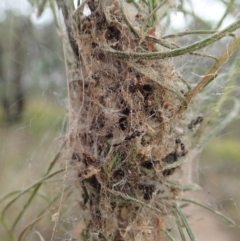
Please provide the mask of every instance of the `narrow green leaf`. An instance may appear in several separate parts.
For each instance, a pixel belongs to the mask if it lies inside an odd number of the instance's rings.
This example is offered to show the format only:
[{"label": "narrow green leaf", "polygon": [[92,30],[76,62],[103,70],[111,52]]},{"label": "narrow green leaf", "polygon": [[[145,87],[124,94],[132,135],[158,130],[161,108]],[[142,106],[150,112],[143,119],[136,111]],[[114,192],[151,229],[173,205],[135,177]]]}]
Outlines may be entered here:
[{"label": "narrow green leaf", "polygon": [[175,209],[180,218],[181,218],[184,225],[191,241],[196,241],[196,240],[192,231],[190,227],[184,214],[183,214],[181,210],[176,203],[171,204],[173,205],[173,209]]},{"label": "narrow green leaf", "polygon": [[181,223],[180,222],[179,217],[175,209],[173,209],[173,212],[176,222],[179,232],[180,236],[182,240],[182,241],[186,241],[186,239],[184,235],[184,233],[182,229]]},{"label": "narrow green leaf", "polygon": [[205,205],[194,200],[187,199],[183,198],[182,200],[181,198],[181,201],[188,202],[188,203],[192,203],[199,206],[212,212],[216,214],[221,217],[227,221],[231,224],[235,226],[239,226],[238,227],[240,226],[236,224],[236,222],[229,217],[220,212],[216,210],[210,206],[209,205]]}]

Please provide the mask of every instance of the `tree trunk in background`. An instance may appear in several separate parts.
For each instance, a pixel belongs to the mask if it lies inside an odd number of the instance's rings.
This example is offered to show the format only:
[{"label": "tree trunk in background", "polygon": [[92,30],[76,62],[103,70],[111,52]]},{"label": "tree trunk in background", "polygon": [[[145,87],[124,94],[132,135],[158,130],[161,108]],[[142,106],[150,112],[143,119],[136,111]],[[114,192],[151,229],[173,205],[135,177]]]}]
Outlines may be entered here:
[{"label": "tree trunk in background", "polygon": [[6,124],[10,124],[19,122],[21,118],[24,107],[24,95],[23,91],[22,82],[23,71],[25,67],[24,65],[25,59],[25,50],[23,42],[24,26],[17,26],[13,28],[13,36],[9,38],[8,43],[2,44],[1,55],[2,61],[1,59],[1,64],[2,72],[1,70],[2,94],[2,100],[1,100],[4,112],[4,117]]}]

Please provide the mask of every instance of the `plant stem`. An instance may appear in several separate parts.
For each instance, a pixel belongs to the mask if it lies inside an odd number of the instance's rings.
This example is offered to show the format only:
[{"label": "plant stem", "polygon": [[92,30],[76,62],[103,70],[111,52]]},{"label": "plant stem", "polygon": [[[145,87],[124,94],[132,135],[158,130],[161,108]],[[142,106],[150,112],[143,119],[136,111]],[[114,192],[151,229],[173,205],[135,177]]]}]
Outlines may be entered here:
[{"label": "plant stem", "polygon": [[176,203],[173,203],[173,209],[176,210],[177,214],[181,217],[182,221],[183,222],[187,232],[191,241],[196,241],[196,240],[192,231],[190,228],[190,227],[185,216],[182,212],[181,210]]},{"label": "plant stem", "polygon": [[239,28],[240,28],[240,19],[223,30],[214,34],[203,40],[195,43],[188,46],[177,49],[170,51],[160,52],[144,53],[130,52],[118,51],[108,48],[109,49],[103,48],[97,48],[98,52],[103,52],[124,59],[128,59],[132,57],[136,58],[147,59],[161,59],[179,56],[184,55],[188,53],[192,53],[192,52],[205,47],[215,42],[223,37],[228,33],[234,31]]},{"label": "plant stem", "polygon": [[216,77],[219,70],[223,65],[229,58],[233,53],[240,45],[240,36],[233,41],[233,42],[222,55],[218,60],[210,69],[197,85],[195,88],[186,95],[187,102],[190,103],[193,98],[207,85]]},{"label": "plant stem", "polygon": [[208,210],[218,215],[230,223],[235,226],[239,226],[235,223],[236,222],[222,213],[218,211],[207,205],[205,205],[196,201],[188,199],[183,199],[185,198],[181,199],[181,201],[188,202],[188,203],[192,203]]},{"label": "plant stem", "polygon": [[[187,31],[181,32],[174,34],[167,35],[162,37],[163,39],[170,38],[179,37],[187,35],[193,35],[198,34],[196,35],[205,34],[213,34],[219,32],[216,30],[194,30],[192,31]],[[235,35],[230,32],[231,33],[226,33],[226,36],[230,36],[235,37]]]},{"label": "plant stem", "polygon": [[128,18],[126,14],[126,12],[124,8],[123,1],[124,0],[120,0],[120,8],[123,15],[124,20],[131,31],[138,37],[140,36],[139,32],[136,30]]},{"label": "plant stem", "polygon": [[146,27],[146,26],[149,21],[153,16],[164,4],[168,2],[168,0],[164,0],[150,13],[144,21],[141,27],[141,29],[142,31],[140,32],[144,32]]}]

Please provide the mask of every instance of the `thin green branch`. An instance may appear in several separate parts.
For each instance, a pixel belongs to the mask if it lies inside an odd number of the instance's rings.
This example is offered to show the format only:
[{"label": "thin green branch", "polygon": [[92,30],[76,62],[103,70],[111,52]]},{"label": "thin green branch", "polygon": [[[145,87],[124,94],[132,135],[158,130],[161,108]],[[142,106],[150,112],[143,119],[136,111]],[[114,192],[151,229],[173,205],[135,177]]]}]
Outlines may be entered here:
[{"label": "thin green branch", "polygon": [[34,187],[38,187],[38,185],[42,183],[46,180],[64,171],[62,168],[61,170],[59,170],[49,175],[48,175],[32,184],[28,187],[26,188],[13,199],[5,206],[3,211],[2,214],[3,219],[4,217],[6,212],[9,207],[18,199],[24,194],[28,192],[28,191]]},{"label": "thin green branch", "polygon": [[54,22],[58,30],[60,30],[60,27],[57,16],[55,5],[53,0],[49,0],[50,6],[51,9],[53,14],[54,20]]},{"label": "thin green branch", "polygon": [[148,2],[145,0],[141,0],[144,4],[148,6]]},{"label": "thin green branch", "polygon": [[[28,192],[34,187],[35,187],[35,190],[34,190],[32,195],[31,196],[35,195],[36,191],[35,192],[36,188],[38,191],[38,186],[42,184],[41,183],[50,178],[53,176],[57,175],[59,173],[64,171],[62,169],[51,174],[46,176],[28,187],[24,190],[20,192],[19,193],[16,197],[11,200],[3,209],[2,213],[1,214],[1,221],[3,225],[6,229],[9,234],[9,236],[10,240],[14,240],[13,231],[17,223],[26,209],[27,208],[27,204],[31,203],[29,202],[27,202],[22,210],[14,222],[14,223],[10,229],[7,224],[5,218],[5,214],[8,208],[17,200],[24,194]],[[31,200],[29,199],[31,202],[32,198],[31,199]]]},{"label": "thin green branch", "polygon": [[78,45],[74,37],[73,31],[73,27],[71,23],[73,22],[69,21],[70,15],[69,6],[68,6],[66,1],[60,0],[56,0],[58,7],[62,9],[62,13],[64,18],[64,20],[66,27],[68,37],[71,48],[77,61],[79,61],[80,55]]},{"label": "thin green branch", "polygon": [[172,241],[176,241],[175,240],[167,230],[163,229],[164,234]]},{"label": "thin green branch", "polygon": [[79,15],[80,14],[83,12],[84,7],[89,1],[90,0],[85,0],[79,5],[78,6],[73,12],[72,15],[73,20],[74,19],[76,19]]},{"label": "thin green branch", "polygon": [[[181,48],[181,47],[174,43],[169,43],[171,42],[161,39],[155,38],[154,36],[148,35],[147,38],[152,39],[154,42],[159,44],[167,48],[172,49],[177,49]],[[197,52],[193,52],[188,54],[193,55],[204,57],[211,58],[215,60],[215,62],[218,58],[215,56],[209,54]]]},{"label": "thin green branch", "polygon": [[117,51],[110,48],[106,49],[107,48],[100,48],[102,47],[97,48],[99,52],[101,52],[116,56],[117,57],[124,59],[130,59],[131,57],[145,59],[162,59],[167,58],[174,57],[187,54],[187,53],[191,53],[197,50],[205,47],[215,42],[225,36],[226,33],[234,31],[239,28],[240,28],[240,19],[223,30],[214,34],[207,38],[201,41],[199,41],[195,43],[185,47],[180,48],[175,50],[162,52],[143,53],[131,52]]},{"label": "thin green branch", "polygon": [[111,24],[111,17],[105,4],[105,1],[103,0],[99,0],[101,7],[105,17],[108,24]]},{"label": "thin green branch", "polygon": [[131,31],[138,37],[140,36],[139,32],[137,31],[128,18],[128,15],[127,17],[126,12],[124,8],[123,0],[120,0],[120,9],[121,11],[125,22]]},{"label": "thin green branch", "polygon": [[193,98],[207,85],[216,77],[219,70],[225,63],[233,53],[235,51],[239,48],[240,44],[240,37],[237,37],[222,55],[218,60],[209,70],[206,74],[197,85],[193,90],[186,95],[186,98],[188,102],[189,104]]},{"label": "thin green branch", "polygon": [[190,91],[192,90],[192,87],[190,83],[186,80],[184,78],[179,72],[176,72],[177,75],[183,83],[187,86],[189,92]]},{"label": "thin green branch", "polygon": [[187,199],[184,198],[180,200],[184,202],[192,203],[199,206],[212,212],[223,218],[223,219],[227,221],[231,224],[235,226],[239,226],[238,227],[240,226],[236,224],[236,222],[229,217],[218,211],[211,207],[207,205],[205,205],[194,200],[188,199]]},{"label": "thin green branch", "polygon": [[[191,31],[187,31],[181,32],[174,34],[167,35],[162,37],[163,39],[170,38],[179,37],[189,35],[193,35],[208,34],[214,34],[218,32],[217,30],[193,30]],[[231,33],[226,33],[225,36],[229,36],[236,37],[236,35],[230,32]]]},{"label": "thin green branch", "polygon": [[227,7],[225,12],[218,24],[217,23],[216,29],[218,29],[222,24],[225,19],[232,9],[233,6],[235,2],[235,0],[231,0]]},{"label": "thin green branch", "polygon": [[[25,193],[27,192],[35,186],[44,181],[57,174],[61,172],[62,170],[55,172],[49,175],[50,172],[54,166],[60,155],[60,151],[55,155],[55,156],[52,161],[51,161],[45,174],[44,173],[44,177],[31,185],[24,190],[19,193],[7,206],[6,205],[2,214],[4,217],[4,214],[11,205],[19,198]],[[9,193],[11,194],[4,195],[1,199],[1,201],[3,200],[14,192]],[[63,147],[61,145],[60,149]],[[17,192],[19,191],[14,191]]]},{"label": "thin green branch", "polygon": [[181,210],[176,203],[174,203],[172,204],[173,208],[174,209],[175,209],[177,213],[181,218],[188,234],[191,241],[196,241],[196,240],[192,231],[189,225],[185,216],[182,212]]},{"label": "thin green branch", "polygon": [[[210,116],[209,115],[208,120],[203,121],[203,122],[200,127],[195,134],[195,139],[199,146],[201,146],[202,150],[212,137],[218,133],[228,124],[234,119],[236,119],[237,116],[239,112],[240,106],[239,101],[233,96],[235,95],[230,95],[235,91],[239,91],[235,84],[236,80],[239,75],[240,72],[238,67],[240,63],[240,57],[236,57],[234,61],[228,74],[219,74],[217,78],[218,79],[226,79],[227,77],[227,84],[224,89],[224,91],[221,96],[221,97],[217,103],[217,106],[215,103],[214,109]],[[234,102],[233,107],[230,111],[228,109],[228,112],[225,118],[221,118],[221,120],[218,125],[215,121],[219,119],[219,113],[222,113],[224,103],[228,102],[226,101],[232,101]],[[211,132],[209,132],[207,128],[208,126],[212,126]],[[202,135],[202,133],[205,129],[206,135]],[[201,143],[199,143],[200,141],[200,137],[203,136],[205,137],[201,139]]]},{"label": "thin green branch", "polygon": [[193,52],[188,54],[198,56],[210,58],[216,61],[218,60],[218,57],[208,54],[204,53],[197,52]]},{"label": "thin green branch", "polygon": [[10,241],[14,241],[15,240],[14,237],[13,233],[10,229],[10,228],[7,223],[5,219],[4,219],[2,215],[1,215],[0,219],[3,226],[7,232],[9,237],[9,239]]},{"label": "thin green branch", "polygon": [[64,145],[64,143],[60,148],[60,149],[56,154],[53,159],[50,163],[46,172],[44,175],[45,176],[49,174],[52,169],[55,165],[61,154],[60,151]]},{"label": "thin green branch", "polygon": [[164,0],[154,9],[153,10],[147,17],[144,21],[141,27],[141,32],[144,32],[146,29],[146,27],[149,21],[156,13],[163,5],[169,1],[170,0]]},{"label": "thin green branch", "polygon": [[179,232],[181,239],[181,241],[186,241],[186,239],[183,231],[182,228],[178,214],[174,208],[173,210],[173,214],[175,218],[176,222]]},{"label": "thin green branch", "polygon": [[[15,220],[11,228],[12,232],[14,230],[18,222],[22,216],[25,212],[25,211],[30,204],[33,199],[36,195],[44,180],[48,179],[58,174],[59,173],[63,172],[62,168],[61,170],[59,170],[55,172],[50,175],[46,176],[46,177],[41,179],[41,180],[37,182],[39,183],[35,183],[35,188],[33,192],[21,210],[19,214]],[[8,204],[3,213],[4,214],[6,209],[10,207],[9,206]],[[25,193],[26,188],[20,195],[20,196],[24,193]],[[11,202],[10,202],[11,204],[13,203]],[[28,187],[27,189],[29,190]]]},{"label": "thin green branch", "polygon": [[41,220],[45,216],[51,212],[51,210],[48,210],[46,213],[40,216],[39,216],[35,219],[29,224],[25,227],[23,231],[21,231],[20,235],[18,237],[18,241],[21,241],[30,227],[31,227]]},{"label": "thin green branch", "polygon": [[[51,212],[58,207],[50,208],[53,204],[54,203],[60,198],[61,194],[60,194],[56,196],[51,200],[52,201],[48,203],[37,216],[37,218],[36,218],[27,225],[21,232],[18,237],[18,241],[21,241],[26,234],[26,233],[30,227],[31,227],[37,223],[39,221],[45,216]],[[71,186],[70,186],[66,189],[68,190],[73,187]]]},{"label": "thin green branch", "polygon": [[[17,194],[23,193],[22,192],[22,190],[16,190],[18,191],[14,191],[7,194],[2,197],[1,196],[0,203],[7,199],[8,198]],[[46,200],[48,201],[48,198],[43,194],[38,193],[37,195],[40,197],[41,197]],[[34,191],[29,191],[29,193],[31,193]]]},{"label": "thin green branch", "polygon": [[30,204],[33,199],[36,195],[41,185],[41,183],[39,183],[36,187],[32,194],[31,194],[29,198],[23,207],[15,220],[12,225],[11,229],[12,233],[15,228],[18,222],[22,216],[25,212],[27,208]]},{"label": "thin green branch", "polygon": [[139,12],[143,13],[144,12],[141,8],[137,2],[133,1],[132,3],[136,8]]},{"label": "thin green branch", "polygon": [[8,193],[7,194],[2,196],[0,199],[0,203],[7,199],[8,198],[12,196],[21,192],[22,191],[16,190],[18,191],[15,191]]},{"label": "thin green branch", "polygon": [[169,49],[176,49],[178,46],[175,44],[163,39],[156,38],[155,36],[147,35],[147,37],[146,35],[147,39],[153,40],[154,42],[160,45]]}]

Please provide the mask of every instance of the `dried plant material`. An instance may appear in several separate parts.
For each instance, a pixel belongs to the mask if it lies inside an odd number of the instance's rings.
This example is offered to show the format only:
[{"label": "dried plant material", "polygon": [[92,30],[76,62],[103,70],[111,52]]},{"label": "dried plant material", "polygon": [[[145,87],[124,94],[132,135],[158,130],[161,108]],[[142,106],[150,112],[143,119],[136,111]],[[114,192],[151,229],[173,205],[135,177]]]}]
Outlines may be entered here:
[{"label": "dried plant material", "polygon": [[[149,52],[153,52],[154,48],[154,43],[152,39],[148,39],[148,50]],[[151,36],[155,36],[156,27],[154,27],[150,29],[149,34]]]},{"label": "dried plant material", "polygon": [[[88,207],[91,220],[86,226],[87,238],[92,241],[91,233],[101,230],[112,240],[122,239],[127,240],[153,240],[161,237],[159,228],[164,229],[159,223],[164,223],[164,214],[168,213],[171,208],[171,201],[178,195],[179,191],[167,182],[161,180],[164,176],[169,179],[175,173],[181,173],[179,166],[173,168],[163,169],[167,165],[172,164],[185,157],[188,151],[184,143],[184,132],[180,133],[175,130],[184,129],[182,116],[177,114],[183,103],[182,99],[171,89],[181,85],[181,80],[175,73],[171,61],[167,60],[146,60],[139,58],[133,58],[127,61],[123,58],[98,51],[98,47],[103,47],[119,51],[154,52],[153,41],[148,38],[144,41],[136,36],[137,25],[131,28],[127,18],[119,9],[119,1],[104,1],[104,5],[89,0],[90,15],[82,19],[81,28],[81,34],[75,36],[79,51],[80,67],[74,70],[79,77],[77,81],[71,81],[70,86],[71,109],[73,113],[71,127],[70,146],[73,151],[71,155],[71,162],[75,167],[78,179],[84,189],[83,204]],[[148,209],[149,204],[163,214],[158,216]],[[156,27],[152,27],[149,34],[154,35]],[[109,221],[108,213],[113,213]],[[116,195],[116,192],[123,195]],[[148,204],[140,207],[144,203]]]}]

